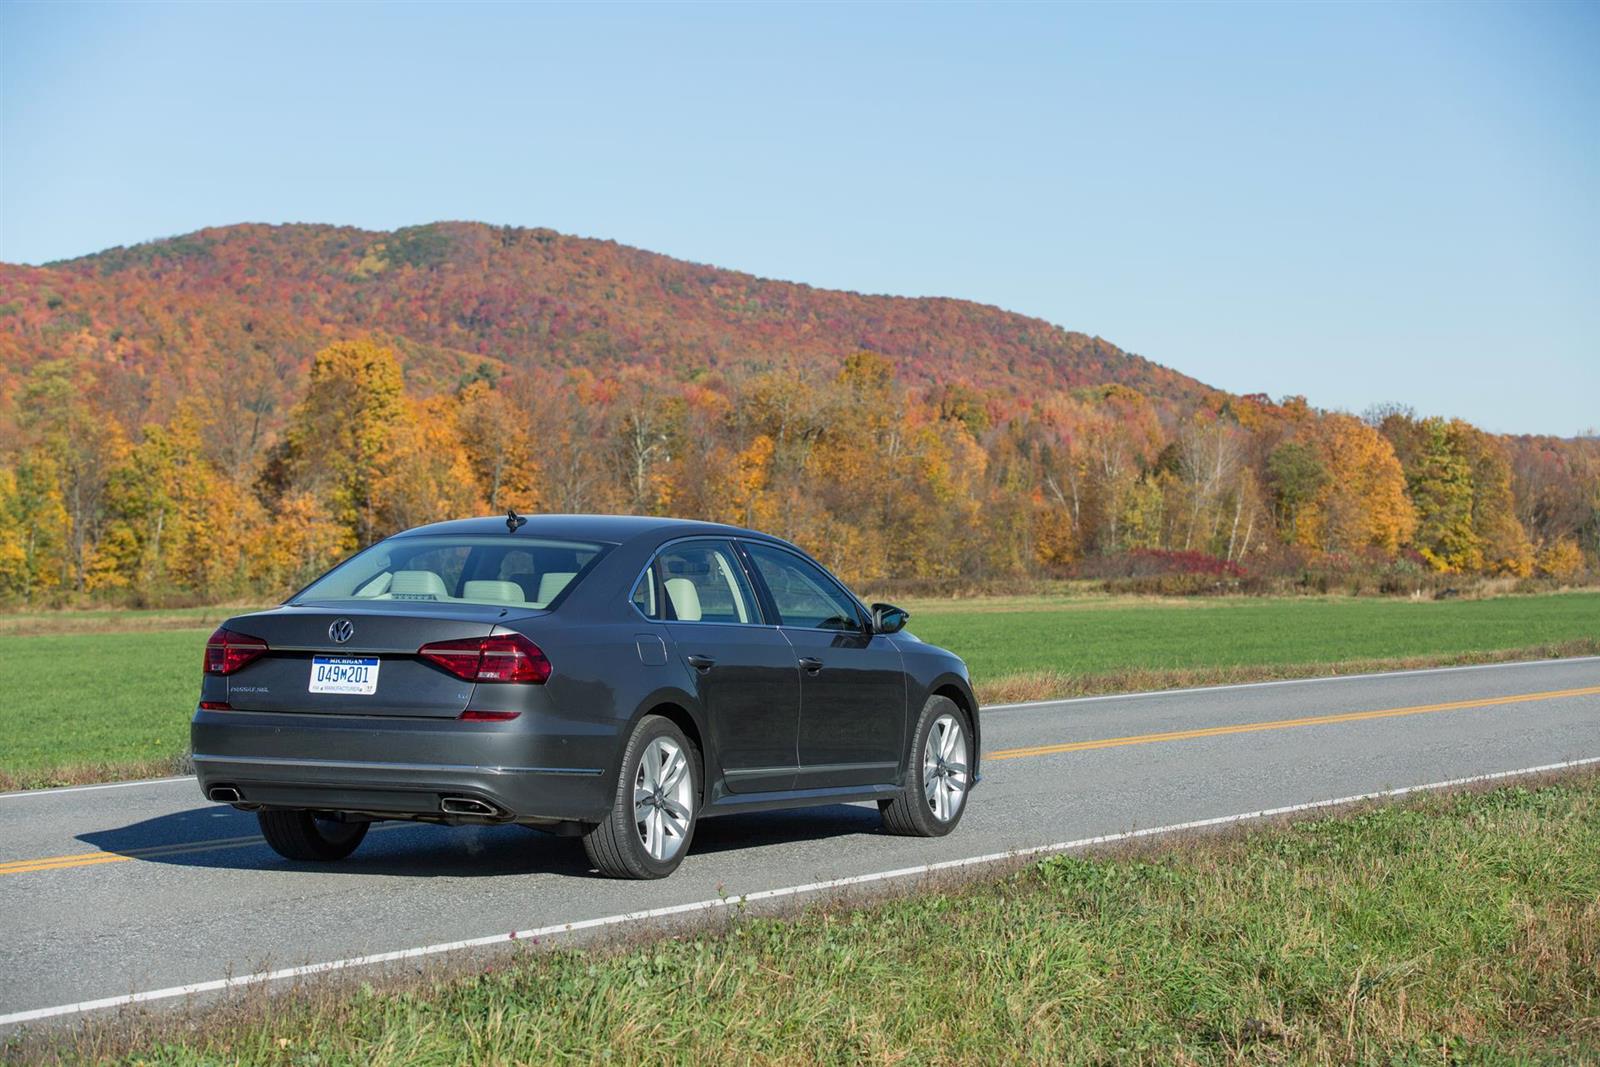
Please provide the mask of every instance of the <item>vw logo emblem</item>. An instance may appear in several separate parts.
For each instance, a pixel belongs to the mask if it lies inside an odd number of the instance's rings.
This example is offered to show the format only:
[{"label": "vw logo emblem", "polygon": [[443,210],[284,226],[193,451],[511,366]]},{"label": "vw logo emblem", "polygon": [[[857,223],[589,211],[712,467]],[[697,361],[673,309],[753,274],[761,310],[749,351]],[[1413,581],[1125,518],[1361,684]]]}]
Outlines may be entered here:
[{"label": "vw logo emblem", "polygon": [[331,623],[328,629],[329,636],[334,642],[342,644],[348,642],[354,634],[354,625],[349,619],[341,618]]}]

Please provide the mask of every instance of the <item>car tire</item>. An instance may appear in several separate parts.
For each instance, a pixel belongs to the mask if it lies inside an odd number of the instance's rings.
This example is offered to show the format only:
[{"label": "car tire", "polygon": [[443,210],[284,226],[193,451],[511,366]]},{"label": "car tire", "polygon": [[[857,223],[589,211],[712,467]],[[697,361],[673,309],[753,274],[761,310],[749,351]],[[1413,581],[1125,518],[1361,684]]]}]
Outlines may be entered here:
[{"label": "car tire", "polygon": [[927,701],[912,736],[905,791],[899,796],[879,803],[884,825],[890,833],[904,836],[935,837],[946,835],[960,823],[970,793],[973,748],[970,718],[953,700],[943,696],[933,696]]},{"label": "car tire", "polygon": [[610,811],[605,819],[583,837],[584,849],[592,865],[607,877],[649,880],[669,876],[681,863],[691,846],[701,800],[701,754],[680,728],[665,716],[647,715],[637,724],[625,748]]},{"label": "car tire", "polygon": [[367,833],[370,824],[363,822],[345,822],[316,817],[312,812],[303,810],[258,811],[257,818],[263,836],[275,852],[288,859],[300,861],[335,861],[349,856],[360,845]]}]

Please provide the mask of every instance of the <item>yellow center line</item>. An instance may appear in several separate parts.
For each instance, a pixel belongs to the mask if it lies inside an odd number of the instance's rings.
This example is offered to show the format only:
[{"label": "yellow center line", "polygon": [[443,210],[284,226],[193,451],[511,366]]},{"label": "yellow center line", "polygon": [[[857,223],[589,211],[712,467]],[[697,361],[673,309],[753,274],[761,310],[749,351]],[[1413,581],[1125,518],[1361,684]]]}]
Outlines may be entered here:
[{"label": "yellow center line", "polygon": [[1177,741],[1244,733],[1355,722],[1600,694],[1600,686],[1580,688],[1442,703],[1213,727],[1196,729],[1005,749],[985,754],[987,760],[1003,760],[1136,745]]},{"label": "yellow center line", "polygon": [[[1598,686],[1472,700],[1271,721],[998,750],[985,755],[987,760],[1008,760],[1028,757],[1300,727],[1336,724],[1600,694]],[[153,859],[208,851],[249,847],[265,843],[258,835],[250,835],[189,843],[177,843],[116,852],[100,851],[0,862],[0,876],[92,866],[138,859]],[[372,827],[376,831],[406,828],[407,822]]]},{"label": "yellow center line", "polygon": [[[92,866],[138,859],[153,859],[208,851],[241,848],[265,844],[264,839],[257,834],[237,837],[155,846],[118,852],[98,851],[32,859],[24,859],[0,863],[0,876]],[[396,823],[371,827],[371,832],[404,828],[408,824]]]}]

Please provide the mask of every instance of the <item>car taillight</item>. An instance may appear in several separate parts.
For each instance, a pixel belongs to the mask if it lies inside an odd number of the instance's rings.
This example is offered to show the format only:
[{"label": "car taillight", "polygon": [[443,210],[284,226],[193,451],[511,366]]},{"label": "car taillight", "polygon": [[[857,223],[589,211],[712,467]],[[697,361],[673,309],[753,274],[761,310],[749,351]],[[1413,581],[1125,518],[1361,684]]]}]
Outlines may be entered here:
[{"label": "car taillight", "polygon": [[205,673],[215,675],[227,675],[233,673],[266,653],[270,649],[263,639],[222,628],[218,628],[207,641],[205,656]]},{"label": "car taillight", "polygon": [[551,665],[540,648],[522,634],[505,634],[479,638],[430,643],[419,648],[418,655],[463,680],[485,683],[519,683],[542,684],[550,677]]}]

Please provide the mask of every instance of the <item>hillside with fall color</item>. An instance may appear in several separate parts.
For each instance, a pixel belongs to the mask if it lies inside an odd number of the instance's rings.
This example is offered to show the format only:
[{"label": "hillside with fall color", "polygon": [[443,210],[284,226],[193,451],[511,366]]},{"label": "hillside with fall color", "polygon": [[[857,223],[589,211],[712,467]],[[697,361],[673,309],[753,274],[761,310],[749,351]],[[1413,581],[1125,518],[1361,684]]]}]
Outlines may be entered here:
[{"label": "hillside with fall color", "polygon": [[1343,590],[1417,595],[1487,576],[1551,587],[1600,573],[1600,438],[1497,437],[1463,421],[1386,408],[1359,418],[1294,397],[1232,396],[1086,335],[969,301],[866,296],[768,280],[548,231],[447,223],[380,233],[324,226],[231,226],[40,267],[0,266],[0,604],[159,603],[281,596],[351,551],[419,523],[498,510],[672,514],[758,527],[795,540],[855,583],[913,582],[952,592],[1076,575],[1131,591]]},{"label": "hillside with fall color", "polygon": [[299,388],[313,353],[332,340],[355,335],[376,335],[398,350],[409,388],[427,392],[453,386],[467,373],[646,366],[678,381],[745,367],[797,365],[833,371],[852,351],[869,350],[888,356],[905,382],[953,382],[1014,394],[1116,382],[1158,398],[1193,402],[1209,391],[1197,381],[1089,336],[996,308],[954,299],[912,299],[832,291],[695,264],[610,242],[565,236],[549,230],[441,222],[387,233],[319,225],[242,225],[211,229],[40,267],[0,266],[0,395],[14,395],[17,384],[40,360],[65,358],[92,364],[104,401],[129,422],[167,419],[184,398],[249,381],[256,405],[280,407]]}]

